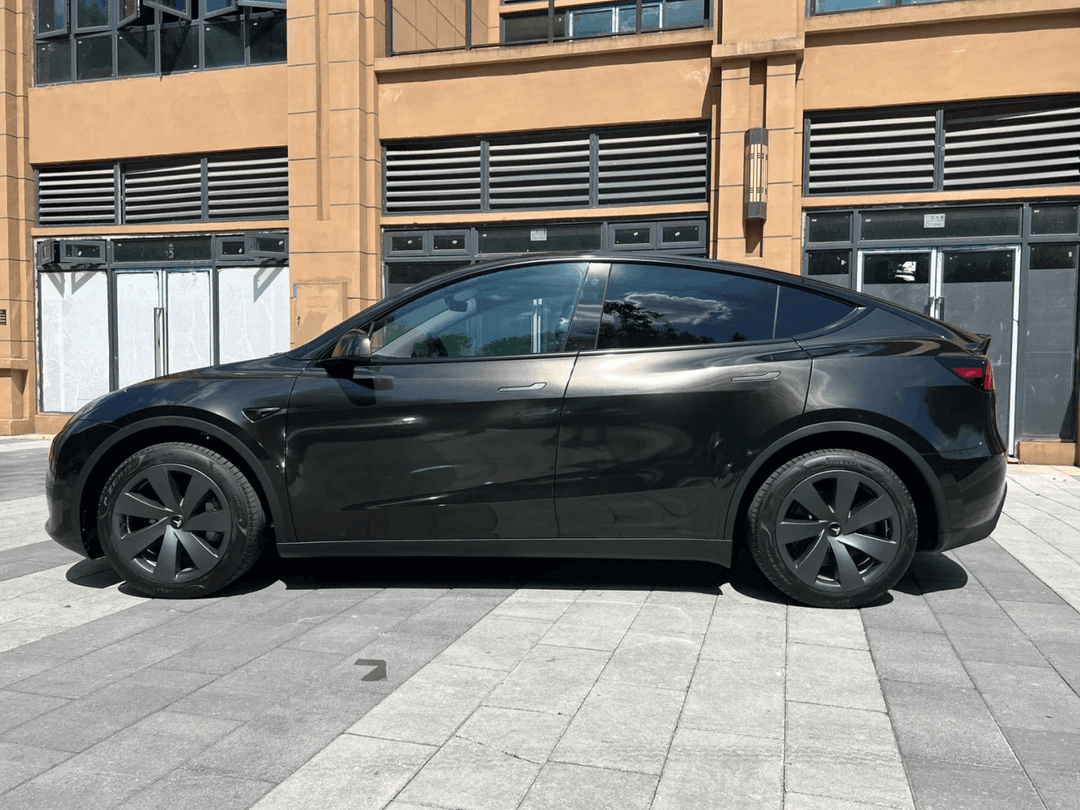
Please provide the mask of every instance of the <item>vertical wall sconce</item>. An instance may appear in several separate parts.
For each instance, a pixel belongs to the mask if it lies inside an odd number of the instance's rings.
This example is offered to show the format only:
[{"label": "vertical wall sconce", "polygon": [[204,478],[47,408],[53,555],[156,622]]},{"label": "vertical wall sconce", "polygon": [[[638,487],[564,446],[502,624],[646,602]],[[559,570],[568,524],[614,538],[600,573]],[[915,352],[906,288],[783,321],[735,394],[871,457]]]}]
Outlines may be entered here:
[{"label": "vertical wall sconce", "polygon": [[765,220],[767,211],[768,161],[768,130],[762,126],[746,130],[744,144],[745,163],[744,168],[744,220]]}]

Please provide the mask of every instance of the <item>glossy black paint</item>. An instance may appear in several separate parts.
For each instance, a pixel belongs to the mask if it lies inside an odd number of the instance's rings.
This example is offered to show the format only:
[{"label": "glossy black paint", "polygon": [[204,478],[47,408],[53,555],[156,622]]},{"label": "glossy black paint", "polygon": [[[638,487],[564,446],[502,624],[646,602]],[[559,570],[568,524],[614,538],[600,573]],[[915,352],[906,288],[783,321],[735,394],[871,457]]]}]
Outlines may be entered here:
[{"label": "glossy black paint", "polygon": [[53,443],[48,484],[50,534],[66,547],[98,557],[93,518],[104,479],[132,451],[163,441],[202,443],[234,460],[254,480],[270,516],[276,542],[283,556],[408,553],[683,558],[727,563],[747,501],[770,471],[802,451],[834,446],[885,451],[917,498],[921,525],[934,527],[920,546],[939,550],[986,537],[995,525],[1005,492],[1005,450],[997,428],[994,395],[963,381],[937,361],[937,357],[974,357],[979,340],[949,326],[871,298],[778,273],[677,257],[634,257],[634,263],[684,266],[738,273],[842,299],[857,307],[849,317],[828,328],[792,339],[656,349],[594,350],[607,266],[626,257],[588,256],[557,259],[592,262],[565,352],[519,357],[402,360],[334,369],[319,366],[347,331],[366,326],[408,300],[469,275],[553,261],[549,256],[470,268],[437,278],[373,307],[289,354],[157,378],[105,396],[75,415]]}]

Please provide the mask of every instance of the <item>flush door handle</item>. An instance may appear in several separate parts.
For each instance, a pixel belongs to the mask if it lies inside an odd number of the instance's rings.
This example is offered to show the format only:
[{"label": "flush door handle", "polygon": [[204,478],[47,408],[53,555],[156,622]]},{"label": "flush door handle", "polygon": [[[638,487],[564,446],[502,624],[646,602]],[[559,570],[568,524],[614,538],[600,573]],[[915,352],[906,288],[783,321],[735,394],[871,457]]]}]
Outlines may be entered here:
[{"label": "flush door handle", "polygon": [[769,371],[762,374],[738,376],[732,378],[732,382],[745,382],[766,381],[775,379],[780,376],[780,371]]},{"label": "flush door handle", "polygon": [[499,392],[517,392],[538,391],[542,389],[546,386],[546,382],[537,382],[530,385],[516,386],[506,386],[498,388]]}]

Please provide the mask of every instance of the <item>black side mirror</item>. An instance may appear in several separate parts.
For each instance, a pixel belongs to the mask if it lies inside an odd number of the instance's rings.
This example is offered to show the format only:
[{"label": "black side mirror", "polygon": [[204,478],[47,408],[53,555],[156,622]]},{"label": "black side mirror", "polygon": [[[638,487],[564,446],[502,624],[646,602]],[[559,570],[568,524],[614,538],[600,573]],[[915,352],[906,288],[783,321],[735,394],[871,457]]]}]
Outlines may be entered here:
[{"label": "black side mirror", "polygon": [[371,345],[370,336],[361,329],[354,329],[345,333],[339,339],[330,357],[319,360],[316,365],[327,370],[333,376],[350,376],[356,366],[369,364],[371,360]]}]

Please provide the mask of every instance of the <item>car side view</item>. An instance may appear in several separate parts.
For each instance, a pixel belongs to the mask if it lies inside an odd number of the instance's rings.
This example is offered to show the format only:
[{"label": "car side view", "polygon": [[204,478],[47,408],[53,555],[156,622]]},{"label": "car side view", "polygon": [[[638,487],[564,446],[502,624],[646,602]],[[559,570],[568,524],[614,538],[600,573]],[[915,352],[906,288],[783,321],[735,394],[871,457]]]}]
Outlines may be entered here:
[{"label": "car side view", "polygon": [[285,354],[160,377],[102,396],[75,414],[52,444],[48,476],[49,533],[64,546],[92,558],[104,556],[128,583],[151,596],[190,597],[214,593],[242,576],[270,542],[284,558],[347,555],[436,555],[683,559],[730,566],[735,545],[743,544],[766,577],[793,600],[822,607],[854,607],[878,599],[902,577],[917,551],[943,551],[987,537],[996,525],[1005,497],[1005,449],[998,426],[988,339],[873,298],[772,271],[682,256],[546,255],[476,266],[440,276],[388,299]]}]

